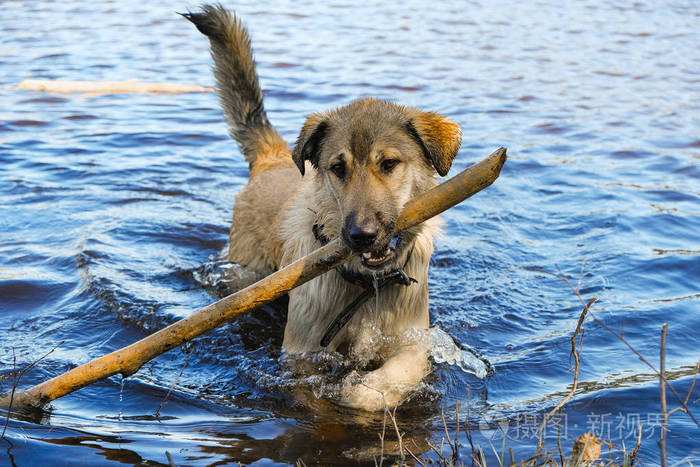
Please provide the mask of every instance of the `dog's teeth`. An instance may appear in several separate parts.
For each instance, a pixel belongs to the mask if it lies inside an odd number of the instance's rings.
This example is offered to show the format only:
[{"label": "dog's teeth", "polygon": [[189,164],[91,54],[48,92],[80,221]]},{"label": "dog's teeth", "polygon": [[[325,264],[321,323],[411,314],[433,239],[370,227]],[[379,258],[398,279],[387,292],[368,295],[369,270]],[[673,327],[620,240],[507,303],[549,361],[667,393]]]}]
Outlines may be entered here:
[{"label": "dog's teeth", "polygon": [[372,255],[371,252],[366,252],[361,255],[366,259],[370,259]]}]

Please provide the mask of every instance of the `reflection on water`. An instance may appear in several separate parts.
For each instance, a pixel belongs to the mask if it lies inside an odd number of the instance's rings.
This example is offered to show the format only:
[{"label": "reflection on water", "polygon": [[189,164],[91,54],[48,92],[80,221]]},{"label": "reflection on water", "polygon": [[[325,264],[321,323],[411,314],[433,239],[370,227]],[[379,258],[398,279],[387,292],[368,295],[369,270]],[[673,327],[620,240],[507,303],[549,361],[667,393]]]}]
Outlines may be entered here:
[{"label": "reflection on water", "polygon": [[[539,270],[578,278],[583,258],[582,295],[598,298],[593,312],[650,360],[657,363],[661,323],[669,322],[667,367],[677,393],[686,395],[699,354],[700,301],[700,179],[698,10],[693,2],[673,1],[660,6],[595,0],[571,4],[494,2],[325,4],[240,2],[235,5],[252,32],[270,119],[291,142],[307,114],[371,95],[446,114],[462,125],[464,136],[454,173],[503,145],[511,157],[496,185],[445,214],[446,226],[431,264],[431,336],[441,344],[433,348],[433,371],[416,394],[396,412],[397,427],[414,454],[436,458],[428,443],[439,446],[444,435],[442,407],[450,434],[456,431],[456,403],[462,402],[461,420],[468,414],[472,438],[490,456],[490,442],[499,447],[504,437],[519,461],[534,453],[538,420],[568,392],[570,383],[569,340],[581,310],[577,299],[562,281]],[[214,94],[81,96],[40,94],[12,89],[21,79],[126,80],[212,84],[207,40],[173,11],[189,5],[124,2],[9,2],[3,3],[0,52],[0,254],[0,391],[9,388],[18,369],[65,342],[22,377],[23,388],[137,340],[256,278],[243,268],[219,261],[226,244],[233,196],[247,180],[247,167],[228,135]],[[167,464],[166,450],[179,466],[242,462],[372,463],[382,450],[377,434],[385,431],[384,453],[397,453],[396,429],[379,414],[358,413],[318,399],[329,381],[294,378],[279,361],[286,306],[284,298],[158,358],[127,379],[111,378],[54,402],[48,411],[11,419],[0,453],[0,464]],[[636,442],[638,422],[644,423],[641,460],[649,464],[658,463],[659,409],[658,383],[651,371],[603,328],[585,323],[579,392],[564,412],[563,441],[565,452],[584,430],[613,441],[613,456]],[[673,462],[699,457],[698,428],[680,413],[670,421],[669,454]],[[465,456],[469,449],[463,422],[459,437]],[[551,444],[557,431],[545,433]]]}]

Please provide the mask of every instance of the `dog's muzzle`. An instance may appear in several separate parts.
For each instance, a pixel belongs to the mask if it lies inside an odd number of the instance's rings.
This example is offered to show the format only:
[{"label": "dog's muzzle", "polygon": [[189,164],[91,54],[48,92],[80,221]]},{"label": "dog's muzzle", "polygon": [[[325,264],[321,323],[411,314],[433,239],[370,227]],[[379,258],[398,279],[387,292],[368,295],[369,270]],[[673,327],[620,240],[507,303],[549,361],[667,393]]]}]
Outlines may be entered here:
[{"label": "dog's muzzle", "polygon": [[[346,269],[343,265],[337,267],[337,271],[345,281],[362,287],[364,291],[340,312],[325,332],[320,344],[323,347],[327,347],[333,339],[359,308],[374,294],[379,293],[380,289],[397,284],[408,286],[417,281],[407,275],[404,270],[410,261],[415,244],[412,244],[407,254],[405,262],[402,267],[396,266],[378,275],[374,271],[371,275]],[[362,263],[369,268],[376,269],[395,260],[404,240],[403,235],[400,233],[389,241],[386,247],[382,249],[380,255],[372,251],[365,252],[361,256]],[[312,232],[317,241],[324,245],[331,241],[323,232],[323,226],[315,223],[312,227]]]},{"label": "dog's muzzle", "polygon": [[346,244],[354,251],[361,254],[361,259],[362,263],[366,268],[373,269],[381,269],[395,260],[400,244],[400,236],[396,236],[387,242],[380,226],[374,219],[360,219],[354,211],[346,219],[345,225],[342,230],[341,235]]},{"label": "dog's muzzle", "polygon": [[361,258],[362,264],[366,267],[372,269],[378,269],[396,260],[398,248],[401,242],[400,236],[396,236],[390,240],[384,249],[379,251],[372,250],[362,253]]}]

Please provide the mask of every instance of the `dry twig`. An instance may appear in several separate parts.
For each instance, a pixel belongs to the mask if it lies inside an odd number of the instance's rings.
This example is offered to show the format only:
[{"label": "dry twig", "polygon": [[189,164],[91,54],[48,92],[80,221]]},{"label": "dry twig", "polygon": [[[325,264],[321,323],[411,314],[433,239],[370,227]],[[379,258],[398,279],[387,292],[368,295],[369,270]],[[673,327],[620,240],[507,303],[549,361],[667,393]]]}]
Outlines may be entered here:
[{"label": "dry twig", "polygon": [[[386,426],[386,417],[388,409],[388,408],[385,407],[383,413],[383,420],[382,431],[380,435],[379,434],[380,442],[380,458],[378,466],[382,467],[384,458],[384,446]],[[375,466],[376,464],[376,459],[375,461]]]},{"label": "dry twig", "polygon": [[[441,412],[441,416],[442,420],[447,442],[450,447],[452,454],[452,463],[456,462],[459,456],[458,455],[457,439],[459,426],[459,419],[457,418],[457,430],[454,442],[452,440],[449,434],[448,428],[446,420],[444,411],[444,407],[442,407]],[[458,405],[456,407],[457,413],[458,418],[459,412]]]},{"label": "dry twig", "polygon": [[471,395],[471,389],[467,388],[468,401],[467,404],[467,413],[465,423],[465,434],[469,442],[471,450],[472,464],[474,461],[475,455],[478,459],[478,454],[473,443],[473,440],[469,426],[470,415]]},{"label": "dry twig", "polygon": [[561,465],[563,466],[565,461],[562,447],[561,438],[561,426],[562,412],[561,407],[558,412],[558,417],[559,415],[557,426],[557,443],[560,459]]},{"label": "dry twig", "polygon": [[427,464],[416,456],[408,447],[409,446],[404,446],[404,448],[411,456],[417,463],[424,467],[427,467]]},{"label": "dry twig", "polygon": [[639,423],[638,428],[638,436],[637,441],[635,447],[632,452],[629,459],[630,459],[629,467],[633,467],[638,451],[641,445],[642,431],[643,423]]},{"label": "dry twig", "polygon": [[660,404],[662,420],[661,433],[661,437],[659,441],[660,459],[662,467],[667,467],[667,463],[666,442],[668,417],[665,384],[665,349],[668,324],[664,323],[662,327],[661,336],[659,381],[660,385]]},{"label": "dry twig", "polygon": [[168,399],[174,388],[179,381],[188,365],[191,355],[191,351],[187,356],[184,364],[176,379],[174,380],[164,398],[161,402],[159,406],[154,415],[155,418],[158,418],[161,410],[167,402]]},{"label": "dry twig", "polygon": [[395,415],[396,411],[396,407],[394,407],[393,412],[387,411],[392,421],[397,436],[399,452],[400,461],[399,465],[402,466],[405,464],[405,459],[403,443],[403,435],[401,434],[396,421]]},{"label": "dry twig", "polygon": [[590,308],[590,306],[598,299],[594,297],[586,303],[580,315],[577,326],[571,338],[571,355],[574,359],[574,375],[571,389],[567,395],[557,406],[545,415],[538,430],[538,444],[535,456],[538,456],[544,446],[543,434],[547,421],[569,401],[574,395],[577,389],[580,365],[580,356],[577,347],[577,341],[579,333],[582,329],[582,325]]},{"label": "dry twig", "polygon": [[[687,405],[694,389],[698,374],[700,370],[700,362],[696,363],[695,372],[691,385],[684,401],[684,404]],[[671,417],[674,413],[679,411],[683,412],[687,414],[687,410],[682,406],[675,408],[668,412],[668,417]]]}]

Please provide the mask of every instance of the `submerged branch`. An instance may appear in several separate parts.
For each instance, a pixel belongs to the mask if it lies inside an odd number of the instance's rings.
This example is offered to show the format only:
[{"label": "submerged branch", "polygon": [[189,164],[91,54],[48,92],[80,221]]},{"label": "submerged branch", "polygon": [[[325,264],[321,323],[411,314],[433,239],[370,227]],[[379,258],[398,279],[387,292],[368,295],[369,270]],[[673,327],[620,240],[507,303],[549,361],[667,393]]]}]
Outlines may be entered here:
[{"label": "submerged branch", "polygon": [[89,81],[67,81],[45,80],[35,80],[29,79],[21,82],[16,89],[31,91],[39,91],[51,93],[78,93],[101,94],[142,93],[172,93],[209,92],[214,92],[213,88],[190,84],[163,83],[143,82],[133,79],[122,81],[107,81],[103,82]]}]

